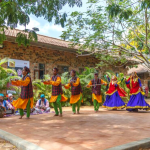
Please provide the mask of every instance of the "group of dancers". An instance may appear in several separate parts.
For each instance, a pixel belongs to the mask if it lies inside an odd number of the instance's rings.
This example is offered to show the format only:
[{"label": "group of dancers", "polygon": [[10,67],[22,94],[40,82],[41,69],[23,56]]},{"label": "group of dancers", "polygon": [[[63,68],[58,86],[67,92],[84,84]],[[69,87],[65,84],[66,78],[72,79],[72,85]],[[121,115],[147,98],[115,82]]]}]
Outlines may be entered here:
[{"label": "group of dancers", "polygon": [[[107,82],[99,78],[98,77],[98,73],[94,73],[94,79],[91,80],[87,86],[87,88],[92,88],[92,99],[94,106],[94,112],[98,112],[100,105],[102,102],[101,85],[109,85],[109,87],[106,93],[106,99],[103,105],[104,108],[113,109],[120,109],[125,108],[129,111],[138,111],[138,109],[142,109],[149,110],[150,108],[149,103],[148,105],[144,99],[144,93],[142,89],[142,85],[140,80],[135,72],[133,72],[131,76],[127,79],[124,77],[121,82],[120,80],[118,83],[116,75],[115,77],[114,75],[111,79],[107,76],[108,81]],[[68,84],[61,84],[61,78],[59,74],[58,76],[58,70],[59,69],[55,68],[53,70],[53,74],[52,78],[48,81],[41,81],[45,84],[49,84],[52,85],[52,95],[50,99],[50,103],[53,103],[54,108],[55,112],[55,116],[59,116],[62,117],[62,109],[61,102],[65,102],[69,99],[63,94],[62,86],[67,89],[71,88],[71,91],[70,104],[72,104],[72,110],[73,114],[79,114],[80,110],[81,102],[83,102],[83,96],[82,87],[81,86],[79,77],[76,76],[76,71],[74,70],[71,71],[71,78]],[[19,109],[20,115],[20,120],[24,116],[23,109],[27,109],[27,118],[31,117],[30,116],[30,108],[33,108],[34,101],[33,100],[33,90],[32,83],[30,75],[29,76],[30,71],[28,67],[24,67],[22,74],[23,74],[23,78],[21,80],[17,80],[11,81],[12,85],[17,86],[21,86],[21,94],[19,98],[15,101],[13,101],[13,106],[17,109]],[[129,95],[118,85],[124,80],[125,80],[125,82],[130,91],[130,99],[126,105],[122,99],[122,97],[126,97]]]}]

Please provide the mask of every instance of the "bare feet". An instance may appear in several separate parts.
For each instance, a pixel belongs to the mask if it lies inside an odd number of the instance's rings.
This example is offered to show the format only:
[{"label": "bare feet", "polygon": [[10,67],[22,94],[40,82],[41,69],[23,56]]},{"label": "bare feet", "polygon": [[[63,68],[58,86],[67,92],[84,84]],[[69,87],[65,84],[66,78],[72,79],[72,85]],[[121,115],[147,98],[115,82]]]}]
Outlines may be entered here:
[{"label": "bare feet", "polygon": [[62,117],[62,114],[60,114],[60,117]]},{"label": "bare feet", "polygon": [[57,114],[53,115],[56,116],[60,116]]},{"label": "bare feet", "polygon": [[76,112],[73,112],[73,114],[76,114]]},{"label": "bare feet", "polygon": [[22,117],[21,115],[19,119],[22,119],[24,115]]}]

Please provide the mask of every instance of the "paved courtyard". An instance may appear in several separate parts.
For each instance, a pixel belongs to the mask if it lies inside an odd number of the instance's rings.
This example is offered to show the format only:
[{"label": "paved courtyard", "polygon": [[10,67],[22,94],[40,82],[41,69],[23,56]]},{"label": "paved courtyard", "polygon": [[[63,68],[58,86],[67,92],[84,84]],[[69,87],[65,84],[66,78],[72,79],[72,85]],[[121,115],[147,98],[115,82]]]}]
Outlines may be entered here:
[{"label": "paved courtyard", "polygon": [[17,118],[19,116],[14,116],[7,118],[0,119],[0,129],[4,130],[42,147],[47,150],[101,150],[112,147],[128,143],[133,141],[140,140],[145,138],[150,137],[150,112],[142,111],[138,113],[128,112],[124,110],[114,111],[109,111],[106,109],[101,108],[98,113],[94,113],[93,107],[81,107],[81,114],[77,115],[73,115],[71,112],[71,107],[67,108],[63,108],[63,117],[53,117],[54,113],[47,114],[41,115],[33,115],[30,120],[25,118],[21,120]]}]

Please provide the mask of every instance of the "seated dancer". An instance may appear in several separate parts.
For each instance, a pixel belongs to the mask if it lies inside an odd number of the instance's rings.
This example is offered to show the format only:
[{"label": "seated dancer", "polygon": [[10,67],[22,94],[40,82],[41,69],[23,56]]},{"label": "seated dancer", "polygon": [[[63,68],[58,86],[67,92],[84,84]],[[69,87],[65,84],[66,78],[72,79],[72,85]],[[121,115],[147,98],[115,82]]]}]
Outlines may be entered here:
[{"label": "seated dancer", "polygon": [[4,107],[6,112],[6,110],[14,110],[14,107],[6,100],[4,100],[4,95],[2,94],[0,94],[0,106]]},{"label": "seated dancer", "polygon": [[142,87],[141,81],[140,80],[136,73],[137,72],[133,72],[129,79],[126,82],[127,86],[130,90],[130,99],[128,103],[127,104],[126,110],[127,109],[129,111],[138,111],[138,109],[143,109],[147,110],[150,109],[149,103],[148,105],[144,99],[144,93],[141,87]]},{"label": "seated dancer", "polygon": [[20,118],[18,119],[22,119],[23,115],[24,117],[24,112],[23,110],[27,108],[27,118],[31,117],[30,116],[30,108],[33,108],[34,101],[33,100],[33,90],[31,78],[29,75],[30,71],[28,67],[24,67],[23,71],[22,72],[23,76],[22,80],[18,80],[16,79],[15,81],[11,81],[12,85],[19,86],[21,86],[21,93],[20,97],[16,100],[12,102],[13,106],[17,109],[19,109],[20,114]]},{"label": "seated dancer", "polygon": [[76,72],[77,71],[73,70],[71,72],[71,77],[72,77],[69,83],[63,86],[67,89],[69,89],[71,86],[71,91],[70,104],[72,104],[72,108],[73,114],[76,114],[76,106],[77,108],[77,113],[79,114],[81,104],[82,98],[82,91],[81,87],[80,80],[77,76],[76,78]]},{"label": "seated dancer", "polygon": [[102,103],[101,86],[102,84],[107,85],[107,83],[101,79],[98,78],[98,73],[95,73],[94,75],[94,79],[90,81],[88,85],[87,84],[88,89],[90,87],[92,87],[92,99],[94,106],[94,108],[95,112],[98,112],[100,105],[100,103]]},{"label": "seated dancer", "polygon": [[33,113],[36,114],[40,113],[38,114],[46,113],[50,112],[49,101],[46,99],[44,94],[40,94],[42,95],[40,97],[42,98],[37,101],[35,109]]},{"label": "seated dancer", "polygon": [[127,93],[120,87],[119,86],[119,82],[117,81],[117,77],[115,76],[113,76],[110,82],[108,91],[106,93],[106,99],[103,105],[104,108],[113,109],[113,110],[123,108],[125,107],[125,103],[124,102],[121,98],[122,97],[127,97]]},{"label": "seated dancer", "polygon": [[[61,102],[63,102],[67,101],[67,99],[63,94],[61,82],[61,78],[58,74],[58,70],[59,69],[55,68],[53,70],[53,75],[50,81],[43,81],[44,84],[51,84],[52,86],[52,95],[50,101],[52,104],[53,102],[55,113],[54,117],[55,116],[59,116],[59,112],[60,114],[60,117],[62,117],[62,109]],[[59,107],[59,111],[58,110]]]}]

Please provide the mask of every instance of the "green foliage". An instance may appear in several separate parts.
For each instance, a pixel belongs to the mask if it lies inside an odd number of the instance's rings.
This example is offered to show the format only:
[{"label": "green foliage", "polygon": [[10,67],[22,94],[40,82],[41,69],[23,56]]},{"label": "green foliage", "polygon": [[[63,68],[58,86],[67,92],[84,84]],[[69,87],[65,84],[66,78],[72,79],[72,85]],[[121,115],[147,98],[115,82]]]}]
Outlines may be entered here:
[{"label": "green foliage", "polygon": [[[63,106],[70,106],[70,104],[69,99],[71,95],[71,91],[67,89],[66,89],[63,87],[62,87],[64,95],[68,98],[68,101],[67,102],[63,102],[62,105]],[[63,73],[62,72],[61,79],[61,83],[63,84],[67,84],[69,81],[69,73],[67,72]]]},{"label": "green foliage", "polygon": [[[20,46],[22,43],[24,46],[28,46],[31,41],[37,41],[37,37],[36,32],[37,31],[39,30],[35,27],[32,31],[28,29],[26,29],[26,27],[30,22],[30,16],[28,16],[32,14],[35,15],[37,17],[42,17],[49,22],[55,21],[55,24],[60,24],[63,28],[65,25],[67,14],[64,12],[60,12],[65,5],[67,4],[71,7],[77,6],[80,7],[82,6],[82,1],[80,0],[33,0],[0,0],[0,31],[4,29],[5,26],[9,26],[12,29],[16,28],[18,24],[21,25],[23,25],[25,28],[25,32],[23,33],[18,33],[16,40]],[[3,30],[2,32],[0,32],[0,43],[1,43],[6,39],[5,34]]]},{"label": "green foliage", "polygon": [[14,98],[17,99],[18,99],[19,96],[20,98],[21,91],[21,87],[17,86],[11,86],[10,85],[9,90],[13,90],[12,89],[16,92],[14,93],[13,94]]},{"label": "green foliage", "polygon": [[1,29],[0,27],[0,44],[2,44],[5,39],[6,41],[6,37],[5,34],[4,29],[7,29],[4,25]]},{"label": "green foliage", "polygon": [[104,0],[105,5],[100,7],[101,1],[99,0],[89,0],[88,3],[90,5],[85,12],[81,11],[77,11],[73,12],[67,22],[66,26],[67,30],[63,31],[63,34],[61,35],[62,39],[68,40],[72,42],[71,47],[78,46],[79,54],[84,56],[86,52],[96,56],[100,60],[96,67],[103,67],[108,66],[117,67],[115,66],[121,67],[125,66],[130,61],[134,58],[141,61],[150,69],[149,54],[150,56],[150,46],[148,41],[150,40],[150,32],[149,16],[150,10],[149,8],[150,4],[149,0],[137,1],[134,2],[129,0]]},{"label": "green foliage", "polygon": [[37,36],[36,31],[38,31],[38,28],[33,28],[33,30],[25,29],[24,32],[19,32],[16,37],[16,42],[18,43],[19,47],[20,45],[29,46],[31,41],[37,41],[38,40]]},{"label": "green foliage", "polygon": [[[42,93],[43,94],[45,95],[45,98],[50,99],[51,95],[51,85],[47,85],[42,82],[43,81],[38,79],[32,82],[32,83],[34,87],[34,100],[37,101]],[[45,80],[50,80],[50,76],[48,75],[46,75],[44,76]]]},{"label": "green foliage", "polygon": [[9,74],[17,75],[17,74],[14,70],[5,68],[6,67],[2,67],[5,63],[9,62],[13,63],[14,62],[7,59],[9,58],[3,58],[5,59],[1,59],[0,62],[0,91],[7,89],[7,83],[10,82],[10,79],[18,79],[16,78],[20,79],[20,77],[16,76],[10,76]]}]

